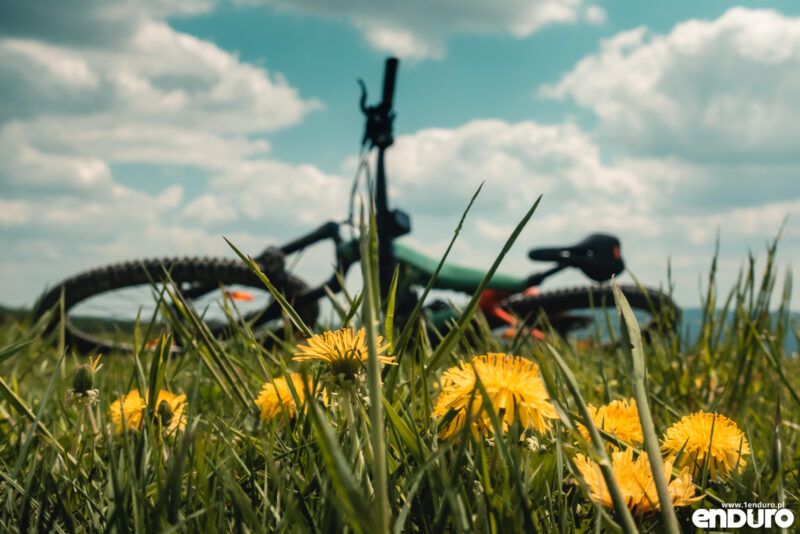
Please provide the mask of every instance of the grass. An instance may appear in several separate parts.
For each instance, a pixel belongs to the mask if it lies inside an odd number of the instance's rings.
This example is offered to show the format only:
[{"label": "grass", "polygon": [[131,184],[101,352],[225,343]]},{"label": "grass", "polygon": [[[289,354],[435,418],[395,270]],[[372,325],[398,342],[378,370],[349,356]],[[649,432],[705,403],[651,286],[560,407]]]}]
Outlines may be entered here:
[{"label": "grass", "polygon": [[[233,320],[234,337],[224,342],[215,339],[180,295],[165,295],[174,302],[176,334],[186,352],[170,356],[168,336],[156,348],[103,356],[93,384],[98,396],[92,405],[66,400],[76,367],[89,361],[86,355],[57,349],[59,332],[47,335],[19,311],[0,321],[0,532],[421,532],[505,532],[694,531],[689,519],[694,508],[717,508],[721,502],[780,502],[798,511],[800,456],[800,361],[783,353],[785,335],[799,335],[789,318],[790,275],[776,290],[775,243],[768,250],[765,271],[756,273],[753,260],[730,293],[716,295],[713,263],[704,297],[701,335],[691,341],[681,332],[655,337],[643,346],[622,302],[623,344],[607,348],[581,348],[552,336],[547,344],[524,339],[514,353],[538,363],[560,419],[543,435],[512,424],[504,433],[500,413],[488,411],[495,435],[474,439],[468,431],[440,441],[436,422],[431,416],[443,370],[475,355],[509,350],[505,341],[491,335],[483,320],[471,321],[472,302],[443,342],[432,343],[432,329],[419,314],[401,336],[397,324],[378,319],[374,234],[364,230],[364,295],[336,303],[344,315],[367,328],[368,356],[363,380],[354,386],[354,395],[331,393],[327,403],[311,399],[328,378],[322,366],[306,366],[312,387],[291,395],[301,407],[296,416],[261,422],[254,401],[264,383],[299,367],[291,361],[292,336],[269,350],[254,341],[249,328]],[[587,444],[574,429],[578,423],[587,423],[587,406],[635,396],[644,422],[646,447],[652,458],[664,431],[683,416],[699,410],[714,411],[733,419],[743,430],[752,450],[743,469],[722,482],[703,475],[693,480],[702,502],[643,516],[630,513],[624,504],[606,508],[592,502],[572,459],[580,452],[607,463],[605,441],[614,438],[589,423],[593,439]],[[141,430],[117,433],[109,415],[110,404],[124,392],[151,390]],[[156,416],[155,391],[163,389],[188,396],[186,429],[165,435]],[[398,365],[379,377],[376,335],[399,341]],[[491,400],[482,381],[471,399]],[[603,470],[613,494],[615,482],[609,468]]]}]

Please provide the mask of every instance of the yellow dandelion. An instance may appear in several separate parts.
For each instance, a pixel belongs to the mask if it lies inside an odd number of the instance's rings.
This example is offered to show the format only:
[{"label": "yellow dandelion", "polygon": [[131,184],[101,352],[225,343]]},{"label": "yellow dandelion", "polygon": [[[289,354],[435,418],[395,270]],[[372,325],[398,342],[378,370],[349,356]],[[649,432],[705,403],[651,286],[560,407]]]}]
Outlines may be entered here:
[{"label": "yellow dandelion", "polygon": [[[143,416],[147,405],[148,390],[145,393],[145,397],[141,396],[138,390],[133,390],[112,403],[109,409],[110,416],[115,425],[117,432],[122,432],[124,426],[129,430],[139,430],[142,425]],[[165,390],[160,390],[156,399],[156,406],[155,411],[160,420],[162,428],[169,434],[177,429],[183,430],[186,425],[186,394],[176,395]]]},{"label": "yellow dandelion", "polygon": [[432,416],[441,418],[451,410],[455,410],[455,415],[441,432],[442,439],[457,433],[466,423],[468,407],[472,398],[471,412],[472,432],[477,437],[481,432],[485,435],[493,431],[488,413],[483,409],[483,397],[476,389],[476,372],[491,399],[493,409],[501,419],[504,431],[517,419],[525,429],[532,428],[541,433],[550,429],[550,419],[556,418],[557,414],[549,399],[537,365],[523,358],[510,356],[500,353],[490,353],[474,358],[470,364],[463,363],[444,372],[442,376],[442,389]]},{"label": "yellow dandelion", "polygon": [[[634,462],[632,449],[628,448],[623,451],[614,451],[611,456],[613,474],[622,496],[630,510],[636,515],[649,515],[661,508],[647,453],[641,452]],[[609,509],[613,508],[613,501],[599,466],[581,454],[575,456],[575,464],[587,485],[592,499]],[[695,489],[688,468],[684,468],[667,486],[674,507],[690,505],[704,497],[694,497]],[[670,479],[672,476],[672,460],[664,460],[664,472]]]},{"label": "yellow dandelion", "polygon": [[[598,428],[614,436],[625,443],[634,445],[643,443],[643,436],[635,399],[615,400],[598,408],[593,405],[588,406],[593,421]],[[588,442],[590,438],[588,430],[584,425],[579,425],[579,431]],[[607,446],[612,447],[613,443],[609,442]]]},{"label": "yellow dandelion", "polygon": [[684,449],[678,461],[679,467],[689,466],[695,476],[700,476],[708,457],[708,471],[712,478],[725,478],[733,471],[738,470],[747,463],[742,456],[751,453],[749,443],[735,422],[720,414],[699,411],[690,415],[685,416],[666,431],[662,444],[662,450],[670,457],[674,459],[679,451]]},{"label": "yellow dandelion", "polygon": [[[347,381],[355,378],[364,367],[368,357],[368,352],[365,340],[365,331],[362,327],[357,333],[354,329],[346,329],[325,332],[319,335],[315,335],[306,340],[307,346],[300,345],[293,359],[300,361],[320,361],[327,364],[333,376]],[[377,337],[378,358],[381,363],[388,364],[394,364],[394,357],[380,355],[388,349],[381,336]]]},{"label": "yellow dandelion", "polygon": [[[270,382],[265,383],[255,403],[260,409],[260,420],[266,420],[283,416],[285,412],[290,418],[294,416],[296,412],[296,407],[290,391],[286,377],[279,377]],[[303,376],[297,373],[294,373],[289,375],[299,400],[302,404],[304,400],[305,390],[303,383]],[[310,377],[306,377],[306,383],[310,391],[313,386]],[[323,399],[324,401],[325,395],[323,390]]]}]

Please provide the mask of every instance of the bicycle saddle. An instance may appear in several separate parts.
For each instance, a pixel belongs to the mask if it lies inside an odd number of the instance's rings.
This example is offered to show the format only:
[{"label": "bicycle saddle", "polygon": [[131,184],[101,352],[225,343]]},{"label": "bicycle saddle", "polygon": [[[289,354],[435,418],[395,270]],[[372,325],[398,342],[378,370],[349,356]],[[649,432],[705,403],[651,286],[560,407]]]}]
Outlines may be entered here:
[{"label": "bicycle saddle", "polygon": [[574,246],[566,247],[537,248],[529,251],[529,258],[535,261],[551,261],[581,269],[588,277],[596,281],[601,282],[609,280],[613,275],[617,275],[624,270],[624,263],[621,256],[619,240],[615,236],[604,234],[592,234]]}]

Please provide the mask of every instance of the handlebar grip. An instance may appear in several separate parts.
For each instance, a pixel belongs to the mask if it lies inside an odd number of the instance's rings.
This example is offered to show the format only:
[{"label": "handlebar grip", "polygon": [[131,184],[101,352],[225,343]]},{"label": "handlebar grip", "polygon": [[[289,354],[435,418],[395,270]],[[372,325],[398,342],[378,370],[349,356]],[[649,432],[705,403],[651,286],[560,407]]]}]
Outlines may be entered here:
[{"label": "handlebar grip", "polygon": [[383,96],[381,105],[387,110],[391,110],[393,103],[393,98],[395,85],[396,73],[398,65],[398,59],[390,56],[386,61],[383,90]]}]

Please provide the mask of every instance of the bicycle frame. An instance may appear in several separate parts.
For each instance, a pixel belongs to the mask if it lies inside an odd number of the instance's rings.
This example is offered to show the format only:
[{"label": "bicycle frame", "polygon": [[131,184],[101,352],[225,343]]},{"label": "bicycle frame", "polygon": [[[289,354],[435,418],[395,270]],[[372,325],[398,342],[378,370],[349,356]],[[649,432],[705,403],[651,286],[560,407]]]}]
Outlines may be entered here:
[{"label": "bicycle frame", "polygon": [[[326,296],[326,287],[335,294],[341,290],[340,280],[344,279],[351,266],[360,260],[360,244],[358,239],[342,241],[339,223],[331,221],[324,224],[308,234],[277,248],[285,255],[296,253],[320,242],[329,240],[333,242],[335,249],[337,271],[327,281],[297,297],[296,305],[301,306]],[[407,246],[399,243],[393,243],[394,260],[399,267],[400,287],[405,289],[414,286],[426,286],[435,273],[438,261]],[[455,291],[472,294],[485,276],[485,271],[480,269],[445,263],[440,270],[432,288]],[[547,277],[565,268],[567,265],[558,265],[550,269],[528,276],[516,276],[498,273],[489,281],[488,288],[510,293],[520,292],[532,286],[538,285]]]}]

